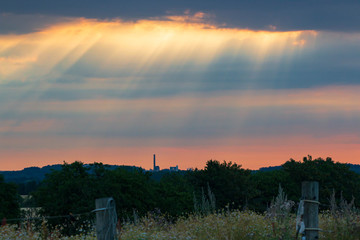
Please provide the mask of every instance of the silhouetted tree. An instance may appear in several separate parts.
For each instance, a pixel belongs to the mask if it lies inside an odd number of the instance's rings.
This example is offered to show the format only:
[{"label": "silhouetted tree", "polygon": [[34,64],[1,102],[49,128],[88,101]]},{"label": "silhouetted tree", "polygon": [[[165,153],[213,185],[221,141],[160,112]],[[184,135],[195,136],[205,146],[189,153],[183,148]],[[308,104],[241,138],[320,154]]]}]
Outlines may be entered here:
[{"label": "silhouetted tree", "polygon": [[301,191],[301,181],[318,181],[320,186],[320,194],[319,192],[320,202],[327,204],[328,200],[334,189],[340,196],[341,192],[345,200],[351,201],[351,200],[354,195],[356,205],[360,206],[360,184],[360,175],[350,170],[350,167],[346,164],[335,162],[329,157],[325,159],[320,158],[314,159],[310,156],[303,158],[302,162],[291,159],[281,166],[288,176],[288,180],[293,182],[291,189],[285,189],[290,197],[294,198],[295,196],[300,197]]},{"label": "silhouetted tree", "polygon": [[14,218],[18,218],[20,214],[19,202],[20,198],[17,192],[17,187],[15,184],[11,183],[5,183],[2,175],[0,175],[0,219],[7,218],[7,219]]},{"label": "silhouetted tree", "polygon": [[253,197],[249,201],[249,208],[257,211],[261,212],[265,211],[274,197],[278,194],[279,190],[279,186],[280,184],[283,188],[285,185],[287,190],[292,188],[294,183],[290,179],[288,173],[281,169],[276,170],[263,172],[261,171],[254,172],[251,176],[251,181],[254,188],[254,193]]},{"label": "silhouetted tree", "polygon": [[245,207],[248,201],[254,193],[250,179],[251,171],[243,169],[235,163],[225,161],[222,163],[216,160],[209,160],[203,170],[195,169],[189,177],[191,182],[197,190],[199,196],[201,189],[207,189],[207,185],[209,184],[211,190],[215,196],[216,200],[216,207],[221,209],[228,205],[232,205],[229,207]]},{"label": "silhouetted tree", "polygon": [[71,215],[89,212],[94,209],[95,192],[97,185],[93,177],[89,174],[88,169],[82,162],[75,162],[71,164],[64,163],[61,170],[52,171],[52,173],[47,174],[40,186],[33,194],[34,199],[39,206],[41,206],[41,213],[46,216],[70,216],[66,217],[49,219],[49,223],[53,226],[58,225],[62,225],[64,228],[64,233],[69,235],[77,233],[75,230],[83,224],[85,220],[88,220],[91,215],[86,215],[82,216],[76,222],[72,221]]},{"label": "silhouetted tree", "polygon": [[186,176],[180,173],[176,172],[172,172],[165,174],[157,185],[157,207],[163,212],[175,217],[183,214],[188,213],[193,211],[193,195],[194,189]]}]

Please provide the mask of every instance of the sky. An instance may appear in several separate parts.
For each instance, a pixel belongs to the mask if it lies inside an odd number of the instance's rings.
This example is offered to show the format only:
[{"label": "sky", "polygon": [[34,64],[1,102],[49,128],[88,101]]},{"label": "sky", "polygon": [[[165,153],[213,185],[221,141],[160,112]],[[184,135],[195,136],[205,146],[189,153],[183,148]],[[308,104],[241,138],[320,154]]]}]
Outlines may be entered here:
[{"label": "sky", "polygon": [[152,168],[153,153],[161,169],[178,165],[180,169],[203,168],[208,160],[231,161],[250,169],[280,165],[291,158],[299,160],[308,155],[325,158],[330,156],[335,161],[360,164],[360,1],[266,1],[223,1],[163,1],[108,1],[82,0],[75,1],[13,0],[0,2],[0,170],[17,170],[32,166],[42,166],[77,161],[140,166],[146,169]]}]

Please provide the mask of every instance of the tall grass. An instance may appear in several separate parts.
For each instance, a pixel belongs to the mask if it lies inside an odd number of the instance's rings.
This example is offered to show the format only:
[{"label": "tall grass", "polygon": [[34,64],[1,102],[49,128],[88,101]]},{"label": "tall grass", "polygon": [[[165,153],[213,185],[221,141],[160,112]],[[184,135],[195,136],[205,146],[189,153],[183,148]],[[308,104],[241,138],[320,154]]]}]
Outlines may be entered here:
[{"label": "tall grass", "polygon": [[360,240],[360,213],[359,209],[356,209],[354,205],[354,199],[349,203],[343,199],[342,194],[340,198],[339,204],[336,204],[335,193],[334,191],[330,198],[330,210],[323,212],[320,216],[320,227],[326,231],[321,232],[321,236],[325,239],[335,239],[344,240],[351,239]]},{"label": "tall grass", "polygon": [[[123,222],[119,229],[119,239],[124,240],[165,240],[169,239],[190,240],[194,239],[203,240],[288,240],[296,239],[296,216],[291,213],[295,203],[288,200],[280,185],[278,196],[274,199],[266,212],[261,214],[246,210],[231,210],[227,209],[215,212],[211,206],[216,203],[209,188],[207,198],[203,197],[200,204],[198,204],[198,211],[185,217],[178,218],[175,222],[169,221],[167,217],[157,212],[153,212],[142,218],[134,217],[133,221],[128,220]],[[360,211],[354,207],[354,201],[347,203],[342,197],[337,205],[334,192],[330,199],[330,210],[320,213],[319,218],[319,226],[322,230],[319,234],[319,239],[334,240],[360,240]],[[54,240],[63,239],[71,239],[75,240],[82,239],[92,240],[96,239],[95,228],[90,226],[91,230],[86,232],[79,229],[80,234],[70,237],[61,236],[61,229],[48,230],[46,221],[43,221],[40,227],[36,228],[30,224],[20,226],[16,225],[8,225],[0,227],[0,240],[7,239],[31,240],[34,239],[50,239]]]},{"label": "tall grass", "polygon": [[[138,220],[136,224],[128,222],[123,224],[118,238],[124,240],[171,239],[192,239],[241,240],[279,240],[294,239],[295,235],[295,216],[290,214],[285,218],[281,219],[277,218],[272,218],[265,214],[259,214],[249,211],[232,210],[230,211],[225,210],[205,216],[194,214],[187,217],[180,218],[174,223],[169,222],[164,216],[151,214]],[[320,239],[333,240],[360,240],[360,213],[353,211],[347,215],[334,215],[329,211],[319,214],[320,229],[324,230],[320,232]],[[91,231],[70,237],[61,236],[60,231],[56,230],[48,232],[41,228],[37,230],[32,229],[15,225],[7,225],[0,227],[0,239],[17,239],[21,240],[44,239],[46,233],[47,239],[85,239],[92,240],[96,238],[94,229]]]},{"label": "tall grass", "polygon": [[[175,224],[163,223],[159,224],[158,220],[152,217],[148,217],[141,219],[137,225],[131,224],[126,224],[121,231],[120,239],[126,240],[139,239],[194,239],[239,240],[245,239],[262,240],[280,240],[295,239],[296,230],[295,229],[295,216],[290,214],[285,218],[269,218],[269,216],[248,211],[232,210],[234,211],[224,211],[205,216],[193,215],[187,218],[181,218]],[[320,227],[323,230],[319,233],[320,239],[333,240],[360,240],[360,215],[354,213],[348,216],[333,216],[328,211],[319,215]]]}]

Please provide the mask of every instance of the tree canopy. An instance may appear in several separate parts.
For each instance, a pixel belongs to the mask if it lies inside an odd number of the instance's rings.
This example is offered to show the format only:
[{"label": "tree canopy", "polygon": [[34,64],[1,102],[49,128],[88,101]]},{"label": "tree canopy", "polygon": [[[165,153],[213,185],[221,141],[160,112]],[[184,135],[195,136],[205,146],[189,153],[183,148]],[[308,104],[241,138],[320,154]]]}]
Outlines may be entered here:
[{"label": "tree canopy", "polygon": [[11,183],[5,183],[2,175],[0,175],[0,220],[4,218],[10,219],[13,218],[18,218],[20,214],[19,204],[20,200],[20,197],[17,192],[17,187],[15,184]]},{"label": "tree canopy", "polygon": [[234,208],[243,207],[247,204],[248,197],[249,199],[253,193],[252,186],[249,180],[250,180],[251,171],[241,168],[241,165],[237,165],[236,163],[228,162],[225,161],[221,163],[216,160],[211,160],[207,162],[204,170],[200,170],[196,169],[190,176],[192,185],[197,189],[198,193],[201,193],[200,188],[206,188],[208,184],[210,188],[214,194],[216,199],[216,204],[217,208],[223,208],[230,203]]}]

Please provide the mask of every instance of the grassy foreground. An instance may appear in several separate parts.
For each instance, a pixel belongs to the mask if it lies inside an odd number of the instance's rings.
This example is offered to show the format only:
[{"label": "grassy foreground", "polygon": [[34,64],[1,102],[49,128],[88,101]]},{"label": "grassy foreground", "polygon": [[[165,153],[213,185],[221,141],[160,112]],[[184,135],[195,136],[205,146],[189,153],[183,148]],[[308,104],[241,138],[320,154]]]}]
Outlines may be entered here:
[{"label": "grassy foreground", "polygon": [[[124,240],[141,239],[195,239],[234,240],[251,239],[256,240],[295,239],[295,217],[291,215],[283,217],[259,214],[249,211],[244,211],[235,210],[231,211],[225,211],[218,213],[210,214],[206,216],[192,215],[186,218],[179,218],[176,223],[169,223],[163,216],[149,215],[139,220],[136,224],[132,223],[123,224],[119,238]],[[320,231],[320,239],[335,240],[360,240],[360,214],[354,212],[342,213],[335,213],[326,212],[319,215],[320,228],[324,231]],[[58,231],[48,232],[44,226],[38,231],[33,231],[28,228],[20,228],[15,225],[8,225],[0,227],[0,239],[23,239],[21,240],[33,239],[96,239],[95,231],[85,233],[70,237],[63,237]]]}]

